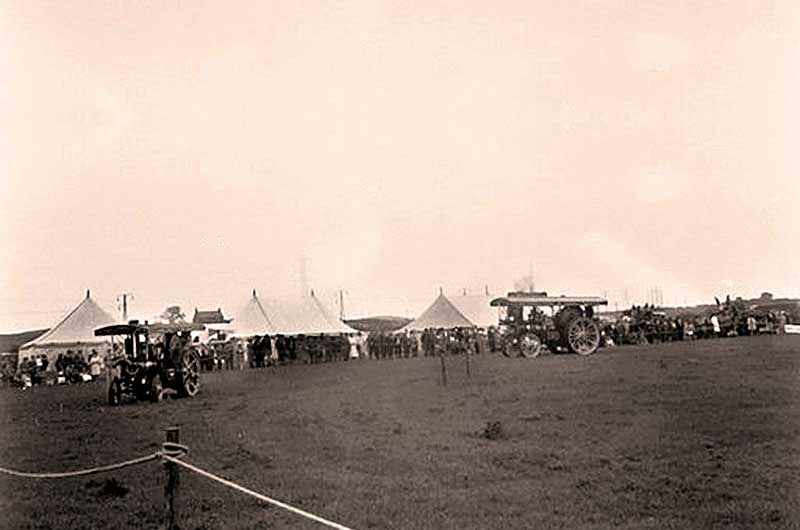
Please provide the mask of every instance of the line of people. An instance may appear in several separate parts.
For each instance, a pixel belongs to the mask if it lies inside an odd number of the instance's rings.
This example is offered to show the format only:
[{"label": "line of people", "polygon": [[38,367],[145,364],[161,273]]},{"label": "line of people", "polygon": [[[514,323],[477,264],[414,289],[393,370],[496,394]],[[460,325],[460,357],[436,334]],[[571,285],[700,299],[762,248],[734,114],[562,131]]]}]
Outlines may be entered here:
[{"label": "line of people", "polygon": [[300,335],[296,336],[268,335],[250,337],[246,339],[234,338],[217,338],[200,347],[201,367],[203,371],[252,368],[259,368],[281,364],[302,363],[311,364],[359,359],[388,359],[463,353],[467,351],[473,354],[487,353],[499,351],[499,337],[495,328],[484,329],[465,328],[461,329],[427,329],[421,332],[390,333],[386,332],[359,333],[348,335]]},{"label": "line of people", "polygon": [[363,357],[366,347],[362,333],[349,336],[339,335],[303,335],[291,336],[277,335],[273,336],[267,335],[250,337],[246,339],[218,337],[204,346],[200,344],[201,369],[205,371],[231,369],[258,368],[274,365],[301,362],[312,364],[323,362],[341,361]]},{"label": "line of people", "polygon": [[468,352],[472,354],[492,353],[499,351],[499,340],[496,328],[491,327],[487,329],[473,328],[457,328],[453,329],[429,328],[422,331],[416,331],[401,333],[371,333],[367,340],[369,358],[385,359],[457,354]]}]

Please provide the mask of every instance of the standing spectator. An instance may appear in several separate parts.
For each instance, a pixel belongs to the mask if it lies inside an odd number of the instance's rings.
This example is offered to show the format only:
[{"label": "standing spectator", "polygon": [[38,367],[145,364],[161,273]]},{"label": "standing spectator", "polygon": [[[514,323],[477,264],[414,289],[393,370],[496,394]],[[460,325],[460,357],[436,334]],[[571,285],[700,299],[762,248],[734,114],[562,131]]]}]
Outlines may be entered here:
[{"label": "standing spectator", "polygon": [[413,331],[413,335],[415,343],[414,344],[414,353],[415,357],[419,355],[423,350],[423,334],[418,331]]},{"label": "standing spectator", "polygon": [[[20,381],[21,386],[25,389],[32,387],[32,378],[31,369],[32,365],[29,360],[28,357],[23,357],[21,361],[18,363],[17,372],[18,370],[17,380]],[[33,366],[35,366],[34,362]]]},{"label": "standing spectator", "polygon": [[280,361],[281,357],[278,352],[277,343],[277,335],[275,338],[270,340],[270,365],[277,365]]},{"label": "standing spectator", "polygon": [[683,328],[684,332],[683,336],[684,340],[690,340],[695,339],[695,325],[693,321],[689,320],[685,322]]},{"label": "standing spectator", "polygon": [[777,323],[777,334],[785,334],[785,328],[788,322],[787,314],[783,311],[781,311],[778,316]]},{"label": "standing spectator", "polygon": [[755,318],[751,315],[750,314],[747,318],[747,325],[748,335],[756,335],[757,333],[757,323]]},{"label": "standing spectator", "polygon": [[96,350],[92,350],[89,361],[90,373],[91,377],[95,380],[98,379],[101,374],[102,368],[101,366],[102,362],[100,356]]},{"label": "standing spectator", "polygon": [[261,340],[261,346],[263,358],[262,361],[262,366],[267,366],[271,365],[272,356],[273,344],[272,338],[266,333]]},{"label": "standing spectator", "polygon": [[282,335],[277,335],[275,342],[276,351],[277,349],[278,361],[283,364],[287,358],[287,345],[286,338]]},{"label": "standing spectator", "polygon": [[348,359],[359,359],[358,341],[358,337],[356,334],[352,334],[347,337],[349,345],[349,352]]},{"label": "standing spectator", "polygon": [[400,357],[402,352],[402,343],[400,335],[390,335],[391,345],[391,357],[392,359]]},{"label": "standing spectator", "polygon": [[244,370],[248,365],[248,361],[247,350],[244,345],[240,340],[229,340],[233,345],[233,350],[234,350],[239,369]]},{"label": "standing spectator", "polygon": [[370,353],[368,347],[368,342],[367,337],[361,332],[357,332],[357,345],[360,359],[369,359]]},{"label": "standing spectator", "polygon": [[255,366],[258,368],[264,367],[265,353],[266,347],[264,338],[260,337],[255,337],[253,341],[253,350],[254,354]]},{"label": "standing spectator", "polygon": [[710,319],[714,334],[718,337],[721,336],[721,328],[718,316],[715,314],[716,315],[712,315],[711,319]]},{"label": "standing spectator", "polygon": [[493,353],[497,351],[497,342],[496,329],[494,326],[490,326],[487,332],[487,338],[489,353]]},{"label": "standing spectator", "polygon": [[434,333],[430,328],[426,328],[423,333],[423,348],[425,356],[433,356],[435,353],[435,345],[436,339]]}]

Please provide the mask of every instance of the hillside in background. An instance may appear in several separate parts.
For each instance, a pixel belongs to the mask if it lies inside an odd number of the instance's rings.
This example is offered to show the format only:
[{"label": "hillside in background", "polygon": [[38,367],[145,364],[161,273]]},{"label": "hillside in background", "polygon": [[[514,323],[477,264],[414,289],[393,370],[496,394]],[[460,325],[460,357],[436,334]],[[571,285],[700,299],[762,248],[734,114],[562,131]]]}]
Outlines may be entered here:
[{"label": "hillside in background", "polygon": [[49,329],[41,329],[37,330],[34,330],[10,334],[0,334],[0,353],[17,353],[21,345],[37,338],[47,332]]},{"label": "hillside in background", "polygon": [[368,317],[357,319],[345,320],[346,324],[359,331],[366,332],[392,332],[400,329],[412,320],[404,317],[386,316],[377,316],[375,317]]}]

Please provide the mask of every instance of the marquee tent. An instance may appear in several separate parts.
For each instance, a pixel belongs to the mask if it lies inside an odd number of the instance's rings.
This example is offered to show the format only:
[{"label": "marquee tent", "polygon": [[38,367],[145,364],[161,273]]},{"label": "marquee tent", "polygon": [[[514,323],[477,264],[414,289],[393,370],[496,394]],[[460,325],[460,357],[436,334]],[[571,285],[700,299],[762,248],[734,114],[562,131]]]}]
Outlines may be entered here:
[{"label": "marquee tent", "polygon": [[115,319],[94,301],[87,290],[85,298],[68,314],[48,331],[36,339],[26,343],[20,347],[20,357],[45,354],[51,362],[61,353],[71,350],[76,351],[81,350],[85,354],[96,348],[100,354],[105,352],[99,350],[111,342],[108,337],[98,337],[94,336],[94,329],[115,323]]},{"label": "marquee tent", "polygon": [[[251,297],[240,313],[234,317],[231,323],[225,326],[229,329],[233,329],[233,336],[244,337],[250,337],[258,335],[271,334],[275,333],[275,328],[262,303],[254,289]],[[215,327],[215,329],[219,328],[220,326]]]},{"label": "marquee tent", "polygon": [[309,295],[302,296],[299,300],[287,302],[276,302],[267,306],[271,309],[270,314],[274,316],[274,329],[276,334],[291,335],[302,335],[343,334],[357,333],[357,331],[339,320],[324,305],[312,291]]},{"label": "marquee tent", "polygon": [[497,325],[497,311],[489,305],[492,298],[490,295],[469,295],[448,297],[441,293],[434,301],[420,316],[399,331],[421,331],[429,328],[434,329],[447,329],[473,327],[487,327]]},{"label": "marquee tent", "polygon": [[476,327],[485,328],[498,325],[498,316],[497,309],[490,305],[493,295],[466,295],[449,297],[450,302],[455,306],[462,315]]},{"label": "marquee tent", "polygon": [[357,331],[342,322],[332,314],[316,296],[313,292],[295,300],[261,300],[254,290],[252,296],[240,314],[235,317],[230,325],[234,335],[240,337],[247,337],[266,334],[273,335],[302,335],[341,334],[355,333]]}]

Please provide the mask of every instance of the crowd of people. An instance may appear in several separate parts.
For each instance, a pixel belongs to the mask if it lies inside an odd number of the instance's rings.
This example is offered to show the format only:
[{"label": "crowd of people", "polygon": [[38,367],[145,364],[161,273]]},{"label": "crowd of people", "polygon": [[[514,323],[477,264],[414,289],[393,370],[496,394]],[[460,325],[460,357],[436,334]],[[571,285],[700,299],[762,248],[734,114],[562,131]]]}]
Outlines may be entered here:
[{"label": "crowd of people", "polygon": [[268,367],[268,366],[298,363],[314,364],[324,362],[344,361],[354,359],[384,359],[405,358],[469,352],[475,354],[498,351],[499,339],[496,328],[485,329],[463,328],[459,329],[427,329],[423,331],[358,333],[350,335],[299,335],[295,336],[271,335],[256,336],[245,339],[235,338],[217,338],[198,346],[203,371]]},{"label": "crowd of people", "polygon": [[[244,339],[218,335],[204,345],[195,337],[192,344],[200,357],[200,368],[204,371],[266,367],[300,362],[310,364],[358,359],[374,359],[378,360],[445,355],[494,353],[503,350],[503,334],[499,327],[483,328],[429,329],[418,331],[375,332],[340,335],[256,336]],[[716,310],[692,314],[668,313],[652,305],[634,306],[611,319],[601,316],[601,346],[650,343],[762,334],[781,334],[791,318],[785,311],[758,311],[748,308],[738,300],[727,300],[717,303]],[[4,357],[0,363],[0,382],[27,388],[39,385],[73,384],[94,381],[105,373],[106,358],[94,348],[87,352],[68,350],[50,361],[46,354],[24,355],[19,358]],[[111,359],[116,354],[110,350],[105,354]]]},{"label": "crowd of people", "polygon": [[789,320],[785,311],[755,311],[727,298],[725,302],[717,305],[716,311],[700,314],[674,314],[670,316],[665,312],[647,304],[640,306],[634,305],[615,320],[604,322],[603,333],[606,345],[643,344],[674,341],[767,334],[782,334]]},{"label": "crowd of people", "polygon": [[395,333],[370,333],[367,339],[367,351],[366,358],[385,359],[456,354],[468,353],[473,354],[490,353],[498,351],[499,342],[496,328],[491,327],[486,329],[478,328],[459,328],[453,329],[429,328],[422,331],[411,331]]},{"label": "crowd of people", "polygon": [[29,388],[40,385],[75,384],[94,381],[103,374],[105,361],[103,356],[94,349],[85,354],[82,350],[68,350],[58,355],[51,365],[47,355],[43,354],[23,356],[15,364],[5,363],[2,370],[2,379],[6,383],[24,388]]},{"label": "crowd of people", "polygon": [[301,362],[312,364],[323,362],[341,361],[362,356],[366,346],[362,334],[357,334],[351,337],[340,335],[302,335],[292,336],[276,335],[272,336],[268,335],[255,336],[244,339],[240,338],[215,338],[206,345],[198,345],[202,371],[253,368],[260,368],[274,365]]}]

